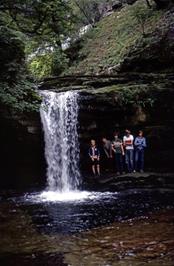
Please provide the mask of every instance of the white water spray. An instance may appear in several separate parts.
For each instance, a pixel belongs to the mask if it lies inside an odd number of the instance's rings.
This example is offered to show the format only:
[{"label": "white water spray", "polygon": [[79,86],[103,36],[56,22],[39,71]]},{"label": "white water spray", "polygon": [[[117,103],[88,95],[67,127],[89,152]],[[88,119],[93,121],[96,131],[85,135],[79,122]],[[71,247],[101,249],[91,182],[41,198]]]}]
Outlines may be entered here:
[{"label": "white water spray", "polygon": [[42,102],[40,110],[41,120],[43,125],[45,144],[45,155],[47,163],[47,170],[48,190],[53,191],[65,193],[77,190],[79,186],[80,182],[80,174],[78,165],[79,163],[79,147],[77,127],[78,123],[78,93],[76,92],[70,91],[62,93],[58,93],[47,91],[41,91],[42,98]]}]

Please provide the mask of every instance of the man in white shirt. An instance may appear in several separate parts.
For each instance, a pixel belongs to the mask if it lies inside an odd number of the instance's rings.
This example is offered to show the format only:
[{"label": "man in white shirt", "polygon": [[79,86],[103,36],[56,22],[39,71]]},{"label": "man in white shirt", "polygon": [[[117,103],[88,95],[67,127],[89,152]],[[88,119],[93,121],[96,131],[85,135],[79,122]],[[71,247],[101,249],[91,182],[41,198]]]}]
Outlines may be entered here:
[{"label": "man in white shirt", "polygon": [[125,131],[126,135],[123,138],[123,143],[125,150],[125,162],[127,167],[127,171],[130,173],[133,172],[134,168],[133,158],[134,154],[134,145],[133,147],[134,138],[130,131],[131,130],[127,130]]}]

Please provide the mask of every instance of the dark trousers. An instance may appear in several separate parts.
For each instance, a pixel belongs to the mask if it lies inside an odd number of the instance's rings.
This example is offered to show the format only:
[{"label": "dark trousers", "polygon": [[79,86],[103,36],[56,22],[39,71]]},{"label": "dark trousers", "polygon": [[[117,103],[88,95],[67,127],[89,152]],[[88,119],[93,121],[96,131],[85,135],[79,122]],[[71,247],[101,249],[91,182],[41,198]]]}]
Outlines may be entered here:
[{"label": "dark trousers", "polygon": [[125,161],[127,169],[128,172],[132,172],[134,169],[133,156],[134,158],[134,150],[132,149],[128,150],[126,150],[125,153]]},{"label": "dark trousers", "polygon": [[101,165],[103,170],[107,172],[112,172],[114,168],[114,163],[112,158],[108,158],[105,153],[102,153],[101,156]]},{"label": "dark trousers", "polygon": [[138,150],[138,148],[135,152],[135,166],[136,170],[144,170],[144,149]]},{"label": "dark trousers", "polygon": [[115,155],[115,159],[117,172],[118,172],[122,173],[123,171],[123,157],[121,153],[116,153]]}]

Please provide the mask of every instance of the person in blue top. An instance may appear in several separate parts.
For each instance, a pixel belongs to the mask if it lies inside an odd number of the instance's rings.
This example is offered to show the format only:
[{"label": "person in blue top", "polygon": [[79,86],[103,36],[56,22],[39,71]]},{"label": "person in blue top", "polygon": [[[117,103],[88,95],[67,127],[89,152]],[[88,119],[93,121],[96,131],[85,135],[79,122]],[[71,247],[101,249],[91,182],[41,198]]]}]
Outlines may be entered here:
[{"label": "person in blue top", "polygon": [[96,175],[96,171],[99,177],[100,175],[100,152],[96,145],[96,141],[95,140],[91,140],[91,145],[89,149],[88,154],[90,158],[92,170],[93,174]]},{"label": "person in blue top", "polygon": [[147,146],[146,142],[146,138],[143,136],[143,132],[144,131],[140,130],[137,137],[136,137],[134,142],[135,152],[135,170],[137,171],[144,172],[144,151]]}]

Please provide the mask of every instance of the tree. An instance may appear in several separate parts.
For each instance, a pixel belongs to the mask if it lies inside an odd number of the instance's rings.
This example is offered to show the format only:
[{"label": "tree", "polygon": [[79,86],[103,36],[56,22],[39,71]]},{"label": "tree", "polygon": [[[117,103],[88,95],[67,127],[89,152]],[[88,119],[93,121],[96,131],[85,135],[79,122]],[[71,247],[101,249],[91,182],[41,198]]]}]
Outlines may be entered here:
[{"label": "tree", "polygon": [[[76,20],[75,16],[71,7],[69,1],[61,0],[0,0],[0,24],[14,31],[15,35],[19,35],[25,44],[25,51],[27,59],[27,63],[31,72],[35,74],[39,77],[50,74],[53,68],[52,64],[53,58],[56,54],[56,58],[61,58],[66,59],[62,50],[62,42],[70,35]],[[58,68],[63,70],[63,66],[59,59],[60,66],[62,67]]]},{"label": "tree", "polygon": [[106,5],[108,1],[104,0],[73,0],[73,2],[78,8],[80,12],[79,16],[81,21],[82,21],[84,25],[90,24],[90,25],[94,26],[94,24],[100,20],[103,14],[102,4],[104,4]]},{"label": "tree", "polygon": [[4,113],[12,114],[17,114],[21,113],[25,111],[29,112],[33,111],[38,110],[40,104],[40,100],[34,89],[34,86],[26,71],[25,60],[24,46],[20,39],[10,30],[6,27],[2,26],[0,28],[0,106]]},{"label": "tree", "polygon": [[57,46],[61,47],[61,39],[65,37],[71,29],[73,21],[73,14],[71,9],[67,2],[62,0],[0,0],[0,14],[3,19],[3,23],[7,23],[9,27],[24,33],[31,38],[38,38],[48,42],[54,40]]},{"label": "tree", "polygon": [[146,23],[150,16],[151,16],[151,12],[153,12],[152,9],[147,9],[146,13],[143,7],[141,7],[137,6],[134,10],[133,16],[137,21],[140,28],[140,30],[144,38],[146,35],[146,28],[145,30]]},{"label": "tree", "polygon": [[147,4],[148,7],[151,8],[151,4],[150,4],[149,0],[145,0]]}]

